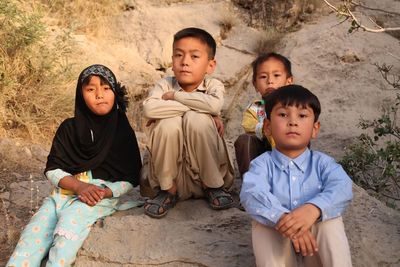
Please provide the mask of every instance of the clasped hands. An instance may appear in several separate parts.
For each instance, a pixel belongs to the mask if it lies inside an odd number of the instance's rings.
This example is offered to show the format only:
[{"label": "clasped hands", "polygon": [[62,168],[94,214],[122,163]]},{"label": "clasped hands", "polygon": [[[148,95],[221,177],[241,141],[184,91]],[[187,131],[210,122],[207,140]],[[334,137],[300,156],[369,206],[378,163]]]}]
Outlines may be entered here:
[{"label": "clasped hands", "polygon": [[289,213],[282,215],[275,227],[278,232],[291,240],[294,248],[297,253],[300,253],[304,256],[313,256],[318,249],[314,235],[310,231],[311,227],[320,216],[321,212],[319,208],[312,204],[306,204],[299,207]]},{"label": "clasped hands", "polygon": [[91,184],[83,182],[81,182],[77,187],[76,192],[75,192],[78,196],[79,200],[85,203],[90,206],[94,206],[103,199],[112,197],[112,191],[108,188],[102,188],[98,186]]}]

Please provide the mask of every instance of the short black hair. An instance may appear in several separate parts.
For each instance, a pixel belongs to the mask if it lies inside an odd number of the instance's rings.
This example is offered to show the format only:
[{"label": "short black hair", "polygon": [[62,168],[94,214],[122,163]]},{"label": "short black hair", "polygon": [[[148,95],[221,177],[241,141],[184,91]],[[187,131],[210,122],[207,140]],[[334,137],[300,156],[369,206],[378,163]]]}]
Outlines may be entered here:
[{"label": "short black hair", "polygon": [[309,107],[313,110],[314,114],[314,122],[317,122],[321,111],[321,106],[317,96],[307,89],[300,85],[291,84],[281,87],[265,96],[264,99],[266,116],[269,120],[271,115],[272,110],[277,104],[281,104],[284,106]]},{"label": "short black hair", "polygon": [[257,81],[256,80],[258,67],[263,63],[271,58],[273,58],[279,61],[283,64],[288,77],[286,78],[288,78],[292,77],[291,62],[284,56],[280,54],[273,52],[269,52],[271,53],[265,53],[261,54],[251,63],[253,71],[253,82]]},{"label": "short black hair", "polygon": [[206,31],[202,29],[193,27],[189,27],[191,28],[186,28],[179,31],[174,35],[173,45],[178,41],[184,38],[190,37],[195,38],[206,44],[208,47],[208,57],[210,60],[214,59],[216,52],[216,43],[213,37]]}]

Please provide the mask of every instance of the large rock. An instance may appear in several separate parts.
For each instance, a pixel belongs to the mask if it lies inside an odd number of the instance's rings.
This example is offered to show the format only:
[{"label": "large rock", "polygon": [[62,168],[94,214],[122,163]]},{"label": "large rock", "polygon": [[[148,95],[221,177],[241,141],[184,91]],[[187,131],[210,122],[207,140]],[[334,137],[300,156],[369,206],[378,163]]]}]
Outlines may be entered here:
[{"label": "large rock", "polygon": [[163,219],[153,219],[144,214],[142,208],[138,208],[125,212],[120,212],[111,217],[106,218],[103,223],[95,226],[80,252],[76,263],[77,267],[87,267],[94,266],[98,267],[127,266],[216,266],[220,267],[247,266],[253,266],[254,262],[252,254],[250,230],[250,220],[244,211],[234,208],[223,211],[215,211],[210,209],[204,200],[190,200],[178,203]]},{"label": "large rock", "polygon": [[[254,260],[251,244],[251,220],[245,212],[235,208],[223,211],[215,211],[210,209],[204,200],[190,200],[178,203],[163,219],[152,219],[145,215],[142,208],[137,208],[123,212],[118,212],[95,226],[81,249],[76,263],[76,267],[151,266],[204,266],[227,267],[238,266],[242,267],[254,266]],[[398,252],[400,247],[400,212],[391,209],[369,195],[359,187],[354,185],[354,199],[344,217],[345,226],[351,249],[353,264],[358,267],[369,266],[398,266],[399,260]]]}]

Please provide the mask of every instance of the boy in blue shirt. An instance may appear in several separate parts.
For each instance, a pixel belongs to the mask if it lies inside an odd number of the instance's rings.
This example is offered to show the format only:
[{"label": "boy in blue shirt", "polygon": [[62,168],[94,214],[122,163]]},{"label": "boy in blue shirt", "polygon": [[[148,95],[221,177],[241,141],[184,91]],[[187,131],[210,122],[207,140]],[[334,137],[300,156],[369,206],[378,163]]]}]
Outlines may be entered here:
[{"label": "boy in blue shirt", "polygon": [[274,139],[276,146],[271,152],[266,152],[251,162],[249,171],[245,174],[240,196],[242,205],[253,219],[252,228],[252,241],[257,267],[296,266],[302,262],[305,266],[338,266],[342,267],[351,266],[351,255],[341,216],[352,197],[352,182],[340,165],[336,163],[334,159],[320,152],[309,150],[308,145],[311,139],[316,138],[320,128],[319,115],[321,110],[318,98],[308,90],[298,85],[287,85],[276,90],[264,97],[266,113],[263,129],[266,136],[270,136]]}]

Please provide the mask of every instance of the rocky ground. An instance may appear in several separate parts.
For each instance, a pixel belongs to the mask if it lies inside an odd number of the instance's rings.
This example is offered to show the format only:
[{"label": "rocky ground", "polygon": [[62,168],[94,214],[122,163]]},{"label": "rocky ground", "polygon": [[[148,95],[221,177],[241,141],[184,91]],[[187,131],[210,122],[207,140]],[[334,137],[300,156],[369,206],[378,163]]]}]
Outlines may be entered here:
[{"label": "rocky ground", "polygon": [[[88,64],[101,63],[109,66],[130,89],[130,93],[137,101],[129,111],[130,121],[136,129],[142,149],[146,141],[146,132],[140,109],[140,102],[155,80],[171,72],[170,63],[172,36],[179,29],[190,26],[206,28],[218,40],[217,57],[218,67],[214,76],[222,80],[226,86],[226,99],[222,115],[226,125],[226,138],[234,162],[232,146],[235,139],[242,131],[240,124],[241,113],[247,104],[256,94],[251,84],[249,64],[253,59],[265,32],[248,26],[241,10],[229,1],[190,1],[183,3],[158,4],[154,1],[133,1],[133,8],[122,13],[114,19],[100,37],[81,35],[74,36],[78,48],[75,56]],[[344,153],[345,147],[361,132],[356,126],[360,117],[375,118],[380,114],[380,106],[383,100],[391,97],[392,93],[381,89],[386,86],[373,64],[382,63],[393,65],[398,69],[400,52],[399,40],[387,34],[375,34],[363,32],[347,34],[348,24],[339,24],[335,15],[322,12],[301,25],[300,29],[284,36],[277,49],[292,61],[295,81],[311,89],[322,101],[321,134],[312,147],[330,154],[339,159]],[[142,208],[136,208],[116,214],[95,225],[79,254],[76,266],[253,266],[254,260],[251,249],[250,220],[246,213],[236,208],[219,212],[209,209],[204,200],[190,200],[178,204],[163,220],[154,220],[144,215]],[[16,242],[20,231],[30,217],[30,212],[50,189],[42,174],[48,151],[47,145],[33,145],[20,140],[4,139],[0,140],[0,198],[3,202],[0,218],[4,223],[0,224],[0,266],[4,265]],[[400,212],[389,208],[369,195],[361,188],[354,186],[355,197],[345,216],[346,231],[349,238],[354,266],[400,266]],[[229,17],[233,18],[233,28],[222,39],[220,21]],[[386,0],[381,3],[400,12],[399,2]],[[137,188],[130,197],[140,198]],[[235,182],[240,188],[240,179]]]}]

